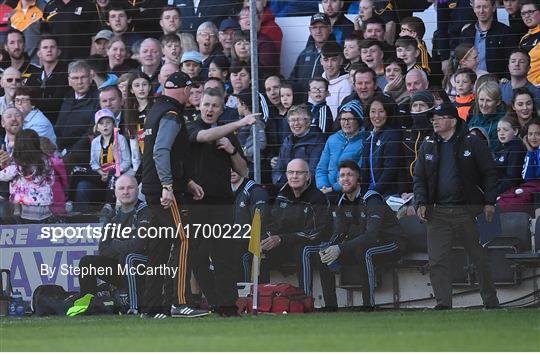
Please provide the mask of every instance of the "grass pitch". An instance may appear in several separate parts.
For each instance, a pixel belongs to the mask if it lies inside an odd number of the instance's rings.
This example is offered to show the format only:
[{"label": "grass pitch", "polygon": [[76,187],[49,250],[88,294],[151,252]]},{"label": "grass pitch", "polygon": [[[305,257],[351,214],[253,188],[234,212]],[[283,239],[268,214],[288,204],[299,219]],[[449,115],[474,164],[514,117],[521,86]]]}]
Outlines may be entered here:
[{"label": "grass pitch", "polygon": [[484,310],[425,311],[389,311],[370,313],[342,312],[330,314],[302,314],[247,316],[235,319],[224,319],[214,315],[197,319],[142,320],[135,316],[84,316],[72,318],[60,317],[42,318],[32,317],[20,319],[6,318],[0,320],[0,351],[540,351],[540,309]]}]

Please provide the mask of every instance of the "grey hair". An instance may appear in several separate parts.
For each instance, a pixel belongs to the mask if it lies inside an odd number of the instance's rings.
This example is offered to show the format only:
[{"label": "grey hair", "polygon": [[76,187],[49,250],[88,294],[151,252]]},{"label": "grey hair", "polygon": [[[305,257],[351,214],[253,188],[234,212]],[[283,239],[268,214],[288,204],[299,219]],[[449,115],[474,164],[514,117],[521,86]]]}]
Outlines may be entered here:
[{"label": "grey hair", "polygon": [[91,68],[87,62],[83,60],[75,60],[77,61],[70,62],[68,66],[68,74],[71,74],[72,72],[85,71],[86,73],[90,73],[91,72]]},{"label": "grey hair", "polygon": [[202,31],[206,29],[209,29],[216,37],[217,39],[218,34],[218,30],[216,26],[213,22],[209,21],[205,21],[207,22],[203,22],[197,29],[197,34]]}]

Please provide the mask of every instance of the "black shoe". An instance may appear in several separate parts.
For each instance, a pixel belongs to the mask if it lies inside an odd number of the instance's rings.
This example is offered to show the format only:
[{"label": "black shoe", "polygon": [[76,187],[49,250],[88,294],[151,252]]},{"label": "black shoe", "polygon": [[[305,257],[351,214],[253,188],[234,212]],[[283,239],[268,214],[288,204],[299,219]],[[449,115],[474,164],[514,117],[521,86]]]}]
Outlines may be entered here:
[{"label": "black shoe", "polygon": [[488,310],[499,309],[501,308],[499,304],[495,304],[493,305],[484,305],[484,309]]},{"label": "black shoe", "polygon": [[443,305],[441,304],[437,304],[436,306],[431,309],[437,311],[447,310],[451,310],[453,308],[450,306]]},{"label": "black shoe", "polygon": [[315,311],[319,312],[326,313],[331,313],[339,311],[337,306],[326,306],[321,308],[320,308]]},{"label": "black shoe", "polygon": [[218,312],[219,315],[223,317],[240,317],[240,314],[239,314],[236,306],[221,306],[223,307],[219,307]]},{"label": "black shoe", "polygon": [[374,312],[376,310],[375,307],[371,306],[361,306],[356,309],[356,310],[362,312]]},{"label": "black shoe", "polygon": [[171,308],[171,316],[174,318],[191,318],[202,317],[210,314],[207,310],[198,309],[187,305],[182,305],[178,306],[172,305]]}]

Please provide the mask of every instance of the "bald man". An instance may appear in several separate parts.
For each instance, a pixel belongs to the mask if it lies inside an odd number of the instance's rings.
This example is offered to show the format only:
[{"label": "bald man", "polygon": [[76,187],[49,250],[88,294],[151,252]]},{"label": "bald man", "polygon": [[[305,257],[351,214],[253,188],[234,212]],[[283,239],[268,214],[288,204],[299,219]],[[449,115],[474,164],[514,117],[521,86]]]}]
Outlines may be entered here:
[{"label": "bald man", "polygon": [[413,123],[410,114],[411,100],[414,94],[421,91],[427,90],[429,86],[429,82],[426,74],[423,70],[414,68],[408,71],[406,75],[405,80],[406,89],[409,95],[408,99],[398,105],[398,107],[400,114],[396,121],[397,125],[403,129],[410,129]]},{"label": "bald man", "polygon": [[4,111],[8,106],[14,106],[14,98],[16,89],[22,86],[22,77],[20,71],[12,67],[8,67],[4,71],[0,80],[0,85],[4,90],[4,96],[0,97],[0,113]]},{"label": "bald man", "polygon": [[[150,211],[146,204],[138,200],[139,191],[137,181],[133,176],[125,174],[117,179],[115,186],[115,194],[120,203],[120,207],[108,223],[104,225],[100,242],[98,255],[86,255],[80,260],[79,267],[110,267],[113,273],[106,275],[97,275],[93,273],[86,275],[81,274],[79,279],[81,295],[97,293],[97,278],[112,284],[125,291],[129,290],[129,307],[128,314],[137,314],[140,307],[138,303],[143,291],[141,287],[136,287],[137,281],[142,282],[144,275],[123,275],[118,272],[126,266],[135,267],[140,263],[146,263],[146,241],[144,233],[150,226]],[[117,238],[125,233],[129,238]],[[115,231],[120,227],[120,233]],[[125,232],[128,227],[129,231]]]},{"label": "bald man", "polygon": [[288,163],[286,171],[287,182],[278,194],[269,219],[268,235],[261,243],[261,248],[266,257],[263,261],[262,270],[262,278],[268,278],[270,268],[274,268],[286,262],[294,262],[297,267],[297,274],[299,286],[304,289],[305,294],[311,295],[311,274],[312,264],[310,247],[318,253],[320,243],[328,240],[331,229],[329,203],[326,196],[317,188],[311,175],[308,163],[302,159],[293,159]]}]

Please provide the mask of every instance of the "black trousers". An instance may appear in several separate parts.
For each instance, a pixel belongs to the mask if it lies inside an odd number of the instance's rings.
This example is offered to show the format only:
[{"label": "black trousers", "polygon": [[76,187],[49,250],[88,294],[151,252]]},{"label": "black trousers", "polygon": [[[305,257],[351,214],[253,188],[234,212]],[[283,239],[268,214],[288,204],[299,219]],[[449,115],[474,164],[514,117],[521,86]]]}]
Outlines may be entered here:
[{"label": "black trousers", "polygon": [[195,276],[209,304],[215,305],[219,307],[235,307],[238,296],[237,283],[239,281],[240,269],[241,239],[225,238],[228,236],[232,237],[233,232],[226,233],[233,224],[233,208],[232,203],[226,203],[222,201],[214,201],[206,198],[204,201],[194,201],[190,208],[190,224],[189,229],[190,255]]},{"label": "black trousers", "polygon": [[107,268],[107,270],[112,270],[111,274],[105,274],[97,275],[93,273],[86,275],[81,274],[79,278],[80,290],[81,295],[89,294],[94,294],[98,291],[97,286],[98,278],[106,282],[117,286],[118,288],[127,289],[127,278],[118,273],[118,268],[123,266],[115,259],[97,255],[87,255],[82,257],[79,263],[79,268],[86,268],[91,266],[96,268],[101,267]]},{"label": "black trousers", "polygon": [[430,216],[427,225],[427,242],[429,259],[431,283],[437,303],[448,307],[452,307],[452,282],[451,261],[452,241],[455,237],[461,241],[475,268],[480,287],[480,293],[485,306],[497,306],[499,303],[493,283],[486,251],[480,244],[478,228],[474,219],[464,208],[452,208],[435,206]]}]

